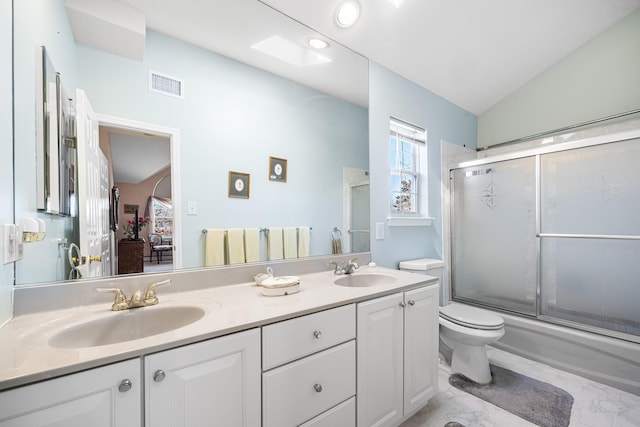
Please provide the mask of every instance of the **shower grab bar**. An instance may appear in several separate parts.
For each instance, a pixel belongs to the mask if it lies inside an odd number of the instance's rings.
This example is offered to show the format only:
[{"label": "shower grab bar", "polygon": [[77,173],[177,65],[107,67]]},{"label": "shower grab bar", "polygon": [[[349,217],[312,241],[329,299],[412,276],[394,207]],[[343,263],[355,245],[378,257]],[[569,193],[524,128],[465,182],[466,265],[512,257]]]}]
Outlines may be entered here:
[{"label": "shower grab bar", "polygon": [[640,236],[636,235],[608,235],[586,234],[568,234],[546,233],[539,233],[535,236],[540,237],[570,238],[591,239],[602,239],[625,240],[640,240]]}]

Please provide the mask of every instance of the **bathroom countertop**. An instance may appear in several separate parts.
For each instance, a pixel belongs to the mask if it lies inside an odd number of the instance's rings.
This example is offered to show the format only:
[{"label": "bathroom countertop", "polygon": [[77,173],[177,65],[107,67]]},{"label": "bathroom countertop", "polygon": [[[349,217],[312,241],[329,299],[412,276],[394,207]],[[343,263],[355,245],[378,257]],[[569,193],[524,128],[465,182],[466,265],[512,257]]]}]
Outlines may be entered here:
[{"label": "bathroom countertop", "polygon": [[110,312],[110,303],[84,306],[54,311],[47,311],[15,317],[0,329],[0,390],[6,389],[103,365],[129,359],[191,343],[261,326],[318,311],[394,293],[421,285],[436,285],[438,278],[379,267],[361,267],[353,276],[371,273],[391,275],[397,279],[394,283],[365,287],[349,287],[334,285],[334,280],[344,276],[335,276],[332,271],[326,271],[301,275],[300,292],[288,296],[270,297],[261,295],[261,288],[254,283],[220,286],[194,291],[167,294],[164,287],[157,292],[160,303],[156,306],[141,308],[134,310],[152,310],[157,307],[180,306],[190,305],[202,308],[206,312],[202,318],[186,326],[167,332],[139,339],[108,345],[78,348],[54,348],[48,342],[58,332],[69,327],[105,317],[118,315],[124,312]]}]

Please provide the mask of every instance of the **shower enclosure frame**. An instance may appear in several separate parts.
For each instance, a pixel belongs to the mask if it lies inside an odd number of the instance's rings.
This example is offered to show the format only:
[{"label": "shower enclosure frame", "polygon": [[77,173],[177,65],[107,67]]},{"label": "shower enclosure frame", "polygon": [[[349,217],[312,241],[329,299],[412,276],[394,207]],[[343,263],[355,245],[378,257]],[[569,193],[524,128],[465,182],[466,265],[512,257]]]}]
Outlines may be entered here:
[{"label": "shower enclosure frame", "polygon": [[453,164],[448,167],[449,182],[453,182],[454,171],[470,167],[476,167],[499,162],[523,158],[535,158],[535,263],[535,293],[533,314],[501,307],[467,298],[456,296],[455,289],[456,273],[453,268],[456,248],[455,239],[455,213],[456,197],[454,185],[450,185],[450,210],[449,214],[450,226],[450,240],[449,267],[451,282],[451,299],[457,301],[537,320],[636,343],[640,343],[640,336],[550,316],[542,313],[542,284],[541,278],[542,272],[541,253],[542,239],[549,237],[556,238],[635,240],[640,241],[640,235],[561,234],[557,233],[541,233],[541,159],[543,155],[547,154],[632,140],[640,138],[640,129],[635,129],[614,133],[584,138],[579,140],[551,145],[525,149],[513,153],[491,155],[483,158]]}]

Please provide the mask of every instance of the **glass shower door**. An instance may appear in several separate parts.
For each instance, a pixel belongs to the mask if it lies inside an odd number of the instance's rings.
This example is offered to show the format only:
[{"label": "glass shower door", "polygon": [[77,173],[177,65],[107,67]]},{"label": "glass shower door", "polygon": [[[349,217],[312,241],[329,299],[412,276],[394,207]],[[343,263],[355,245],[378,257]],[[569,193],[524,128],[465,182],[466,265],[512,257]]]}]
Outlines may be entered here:
[{"label": "glass shower door", "polygon": [[541,314],[549,317],[640,336],[640,176],[638,169],[640,162],[640,140],[636,139],[542,155],[541,161]]},{"label": "glass shower door", "polygon": [[536,282],[537,250],[536,227],[536,170],[534,157],[529,157],[452,170],[453,237],[452,269],[453,297],[460,300],[466,300],[532,315],[536,315]]}]

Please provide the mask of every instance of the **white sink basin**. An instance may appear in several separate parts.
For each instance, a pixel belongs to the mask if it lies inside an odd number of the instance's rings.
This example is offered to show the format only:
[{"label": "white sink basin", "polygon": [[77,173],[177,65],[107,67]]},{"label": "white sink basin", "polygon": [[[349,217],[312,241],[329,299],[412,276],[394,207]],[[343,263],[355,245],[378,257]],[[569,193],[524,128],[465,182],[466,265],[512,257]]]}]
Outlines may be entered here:
[{"label": "white sink basin", "polygon": [[383,274],[373,274],[367,273],[361,274],[356,273],[347,275],[335,280],[334,283],[337,285],[349,287],[366,287],[393,284],[397,280],[394,276]]},{"label": "white sink basin", "polygon": [[133,309],[120,312],[115,312],[110,316],[105,317],[70,327],[63,330],[54,335],[49,341],[50,346],[61,348],[72,348],[101,346],[134,340],[151,336],[174,330],[192,323],[203,317],[205,312],[202,308],[190,306],[172,306],[166,307],[155,306],[151,307]]}]

